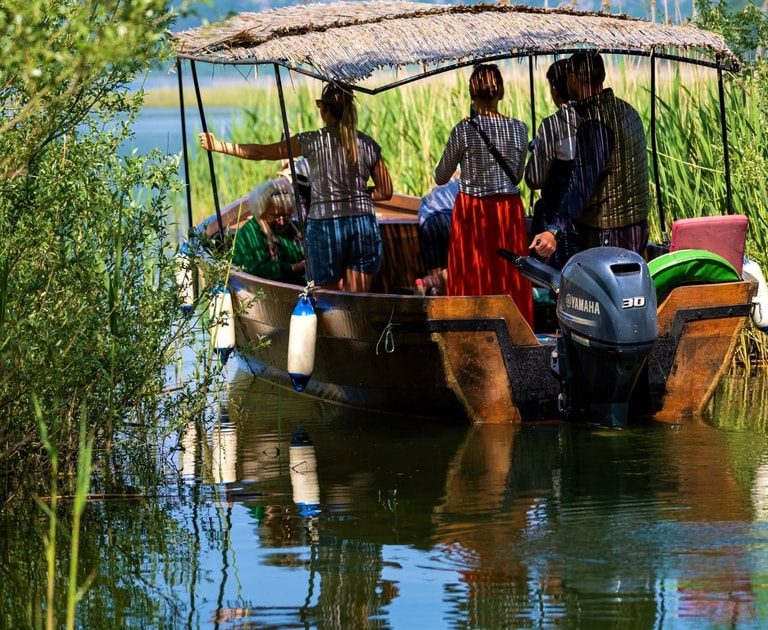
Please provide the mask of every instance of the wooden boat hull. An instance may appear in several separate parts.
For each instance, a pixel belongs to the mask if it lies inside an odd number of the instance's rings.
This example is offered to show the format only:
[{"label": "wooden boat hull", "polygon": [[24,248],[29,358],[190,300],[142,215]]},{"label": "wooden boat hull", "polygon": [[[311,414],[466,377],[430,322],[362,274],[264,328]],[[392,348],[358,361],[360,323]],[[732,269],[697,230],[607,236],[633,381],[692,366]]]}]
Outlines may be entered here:
[{"label": "wooden boat hull", "polygon": [[[318,337],[315,369],[306,393],[359,408],[446,419],[496,423],[556,417],[559,385],[548,369],[553,342],[540,342],[507,296],[448,298],[426,298],[317,291]],[[727,371],[741,330],[749,314],[754,287],[748,282],[678,287],[659,308],[659,337],[637,386],[633,406],[637,414],[679,418],[703,412],[723,374]],[[297,287],[260,279],[235,271],[231,279],[237,310],[237,337],[244,363],[257,376],[290,387],[286,366],[289,318],[299,293]],[[261,339],[268,343],[257,350],[248,346]]]},{"label": "wooden boat hull", "polygon": [[[414,198],[401,197],[389,208],[379,208],[386,258],[375,289],[383,293],[354,294],[335,291],[315,292],[318,332],[315,370],[305,393],[357,408],[473,423],[511,423],[558,416],[559,383],[548,368],[555,338],[536,336],[508,296],[454,297],[418,297],[396,293],[413,284],[414,270],[419,270]],[[757,283],[745,281],[677,287],[658,308],[659,336],[636,387],[631,406],[633,415],[679,418],[702,413],[731,361],[739,335],[749,315]],[[301,288],[233,271],[230,278],[237,315],[236,337],[243,365],[255,374],[274,383],[291,387],[286,369],[289,320]],[[553,334],[552,317],[537,313],[537,332]],[[233,204],[223,215],[230,226],[238,204]]]},{"label": "wooden boat hull", "polygon": [[[540,344],[508,296],[469,298],[427,298],[317,291],[316,310],[318,317],[318,335],[315,368],[306,393],[356,407],[446,419],[470,419],[476,422],[514,422],[522,420],[521,405],[528,400],[528,408],[548,402],[558,386],[547,367],[550,347]],[[282,385],[290,385],[286,368],[289,318],[298,296],[297,287],[260,279],[235,271],[231,278],[238,313],[236,334],[245,365],[258,376]],[[252,350],[244,346],[255,340],[267,341],[266,346]],[[522,366],[542,366],[536,378]],[[541,416],[543,411],[532,411],[532,415]]]}]

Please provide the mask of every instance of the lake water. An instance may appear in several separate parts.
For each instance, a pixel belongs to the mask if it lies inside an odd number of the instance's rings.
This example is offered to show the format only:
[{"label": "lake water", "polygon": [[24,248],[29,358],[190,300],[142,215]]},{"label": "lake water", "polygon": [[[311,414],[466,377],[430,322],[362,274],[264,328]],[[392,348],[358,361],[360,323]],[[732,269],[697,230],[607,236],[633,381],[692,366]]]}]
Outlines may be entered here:
[{"label": "lake water", "polygon": [[[134,136],[123,148],[127,151],[135,150],[144,155],[153,149],[158,149],[165,154],[182,154],[182,139],[179,108],[157,108],[145,107],[133,126]],[[215,130],[217,134],[225,136],[230,132],[233,123],[239,120],[242,114],[242,109],[237,107],[206,107],[205,113],[208,130]],[[188,150],[193,151],[197,149],[197,134],[203,129],[197,109],[186,107],[186,123]]]},{"label": "lake water", "polygon": [[[190,431],[177,449],[165,449],[170,475],[166,485],[148,497],[137,487],[120,499],[89,501],[81,539],[80,581],[93,580],[77,611],[81,627],[359,628],[508,627],[759,628],[768,624],[768,436],[765,432],[767,375],[726,379],[707,418],[675,424],[647,422],[619,432],[555,423],[526,426],[455,426],[359,412],[309,399],[236,373],[220,409],[219,422],[202,435]],[[48,524],[40,511],[20,522],[7,524],[1,539],[0,627],[28,627],[46,590],[42,537]]]}]

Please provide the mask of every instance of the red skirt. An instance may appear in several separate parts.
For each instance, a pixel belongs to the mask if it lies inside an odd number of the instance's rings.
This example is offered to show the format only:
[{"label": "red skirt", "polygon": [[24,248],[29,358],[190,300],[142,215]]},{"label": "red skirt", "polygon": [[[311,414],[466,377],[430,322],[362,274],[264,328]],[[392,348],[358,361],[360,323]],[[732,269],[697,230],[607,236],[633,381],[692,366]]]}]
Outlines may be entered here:
[{"label": "red skirt", "polygon": [[532,285],[515,267],[496,253],[499,246],[521,255],[529,254],[523,205],[518,194],[476,197],[460,192],[455,200],[448,256],[447,294],[451,296],[472,295],[510,295],[529,325],[533,326],[533,310]]}]

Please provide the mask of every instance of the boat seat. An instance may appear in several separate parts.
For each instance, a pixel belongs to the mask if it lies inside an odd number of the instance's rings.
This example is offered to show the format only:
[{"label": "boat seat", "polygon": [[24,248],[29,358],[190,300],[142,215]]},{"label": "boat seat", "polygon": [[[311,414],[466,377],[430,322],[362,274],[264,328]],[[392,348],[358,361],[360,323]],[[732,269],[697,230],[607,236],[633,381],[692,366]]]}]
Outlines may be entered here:
[{"label": "boat seat", "polygon": [[657,303],[661,303],[674,288],[685,285],[730,282],[741,280],[741,276],[730,262],[721,256],[708,250],[698,249],[688,249],[668,253],[655,258],[648,263],[648,268],[657,293]]},{"label": "boat seat", "polygon": [[670,246],[670,252],[691,249],[707,250],[721,256],[731,263],[738,274],[742,274],[743,259],[748,222],[747,215],[726,215],[724,216],[701,217],[682,219],[673,221]]}]

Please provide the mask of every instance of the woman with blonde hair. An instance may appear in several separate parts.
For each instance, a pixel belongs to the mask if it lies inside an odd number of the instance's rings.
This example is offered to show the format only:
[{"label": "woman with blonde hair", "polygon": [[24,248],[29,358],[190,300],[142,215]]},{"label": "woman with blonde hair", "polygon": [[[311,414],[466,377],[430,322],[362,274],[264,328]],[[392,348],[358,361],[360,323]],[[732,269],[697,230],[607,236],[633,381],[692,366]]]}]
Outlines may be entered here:
[{"label": "woman with blonde hair", "polygon": [[263,278],[295,284],[304,284],[305,264],[299,227],[291,220],[295,206],[290,182],[284,178],[280,177],[266,182],[251,193],[244,204],[253,216],[236,233],[232,264],[250,273]]},{"label": "woman with blonde hair", "polygon": [[472,118],[461,120],[452,130],[434,174],[436,185],[445,184],[459,165],[461,170],[459,190],[454,206],[448,256],[447,295],[510,295],[528,324],[533,325],[532,286],[518,271],[500,259],[496,252],[499,246],[521,255],[528,253],[524,212],[518,186],[523,174],[527,144],[527,128],[525,124],[500,113],[497,107],[504,95],[504,84],[499,68],[493,64],[482,64],[475,67],[469,81],[469,89],[472,106]]},{"label": "woman with blonde hair", "polygon": [[[317,130],[296,134],[289,139],[292,154],[306,157],[311,175],[311,198],[305,237],[306,241],[308,278],[321,288],[342,288],[348,291],[369,291],[373,274],[380,268],[383,251],[381,238],[372,201],[389,199],[392,194],[392,184],[378,144],[373,139],[357,130],[357,115],[353,94],[343,87],[328,82],[316,103],[325,126]],[[253,160],[280,160],[288,157],[288,142],[284,141],[266,145],[229,143],[218,140],[213,134],[200,133],[200,141],[204,149]],[[369,179],[373,180],[373,187],[368,187]]]}]

